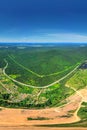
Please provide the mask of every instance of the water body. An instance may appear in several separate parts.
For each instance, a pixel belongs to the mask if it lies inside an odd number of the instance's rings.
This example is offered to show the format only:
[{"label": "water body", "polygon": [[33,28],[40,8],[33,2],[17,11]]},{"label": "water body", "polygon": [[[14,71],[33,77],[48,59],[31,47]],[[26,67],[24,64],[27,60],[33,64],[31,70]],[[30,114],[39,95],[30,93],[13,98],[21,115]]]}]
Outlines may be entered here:
[{"label": "water body", "polygon": [[87,62],[86,62],[82,64],[79,68],[82,69],[87,69]]}]

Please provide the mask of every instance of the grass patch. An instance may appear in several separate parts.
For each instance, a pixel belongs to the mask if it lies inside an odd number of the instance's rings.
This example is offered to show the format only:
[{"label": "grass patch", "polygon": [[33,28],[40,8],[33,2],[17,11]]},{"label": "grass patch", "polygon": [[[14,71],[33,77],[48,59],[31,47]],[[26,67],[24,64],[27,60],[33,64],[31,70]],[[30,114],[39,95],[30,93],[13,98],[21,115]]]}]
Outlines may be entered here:
[{"label": "grass patch", "polygon": [[83,103],[82,102],[82,106],[84,104],[84,106],[80,108],[79,113],[78,111],[78,115],[82,120],[87,119],[87,103]]},{"label": "grass patch", "polygon": [[0,108],[0,112],[1,111],[4,109]]},{"label": "grass patch", "polygon": [[27,120],[49,120],[49,118],[41,117],[34,118],[28,117]]},{"label": "grass patch", "polygon": [[84,88],[87,84],[87,70],[79,70],[68,80],[67,84],[71,87],[73,87],[78,90],[79,89],[80,89]]}]

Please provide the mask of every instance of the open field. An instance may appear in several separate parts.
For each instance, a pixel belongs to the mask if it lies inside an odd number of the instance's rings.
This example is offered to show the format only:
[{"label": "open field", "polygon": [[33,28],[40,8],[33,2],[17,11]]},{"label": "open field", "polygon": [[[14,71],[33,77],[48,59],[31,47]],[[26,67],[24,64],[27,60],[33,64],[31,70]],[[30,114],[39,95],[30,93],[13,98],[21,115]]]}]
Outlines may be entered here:
[{"label": "open field", "polygon": [[67,84],[71,87],[78,89],[84,88],[87,84],[87,69],[82,70],[81,68],[80,70],[75,73],[75,75],[74,75],[69,79],[71,80],[68,80]]},{"label": "open field", "polygon": [[86,128],[75,128],[77,127],[73,128],[69,127],[71,128],[59,128],[61,127],[57,128],[53,128],[45,127],[46,128],[42,127],[44,128],[40,127],[39,128],[37,127],[21,127],[23,126],[17,127],[18,126],[14,127],[10,127],[4,126],[6,127],[0,127],[0,130],[86,130]]},{"label": "open field", "polygon": [[[0,113],[0,125],[7,125],[9,126],[12,125],[10,126],[14,125],[12,126],[19,125],[42,125],[46,124],[49,125],[56,124],[60,124],[71,123],[79,121],[80,119],[77,115],[78,112],[80,108],[83,101],[85,102],[87,102],[87,96],[86,98],[87,90],[86,88],[78,91],[74,94],[66,99],[66,101],[67,103],[59,107],[47,108],[39,110],[38,108],[38,110],[32,109],[31,110],[25,109],[15,109],[1,108]],[[42,117],[43,119],[43,120],[41,119]],[[9,115],[10,112],[10,117]],[[79,95],[78,93],[79,91]],[[84,100],[85,98],[85,101]]]}]

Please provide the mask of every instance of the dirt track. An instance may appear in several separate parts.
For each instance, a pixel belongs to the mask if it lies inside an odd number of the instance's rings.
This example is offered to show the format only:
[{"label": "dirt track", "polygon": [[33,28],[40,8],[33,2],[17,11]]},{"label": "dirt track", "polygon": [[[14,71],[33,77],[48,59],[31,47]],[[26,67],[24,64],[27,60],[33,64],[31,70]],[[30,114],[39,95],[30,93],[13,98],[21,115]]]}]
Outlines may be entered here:
[{"label": "dirt track", "polygon": [[[57,124],[70,123],[75,122],[80,120],[81,119],[77,116],[77,112],[78,108],[80,108],[82,100],[83,101],[87,102],[87,97],[86,99],[87,92],[87,88],[85,89],[83,89],[78,92],[83,96],[81,96],[77,93],[73,95],[66,99],[67,103],[67,104],[60,106],[62,107],[50,108],[38,110],[15,109],[6,108],[2,108],[2,110],[0,112],[0,130],[23,130],[21,129],[26,130],[42,130],[46,129],[44,130],[49,130],[49,128],[41,128],[42,129],[34,127],[33,127],[34,125],[51,124]],[[48,120],[27,120],[28,117],[29,119],[29,117],[34,119],[35,118],[41,117],[48,118],[50,119]],[[50,129],[54,130],[59,129],[57,130],[62,130],[59,128],[60,129],[56,128],[50,128]],[[71,128],[68,130],[76,130]],[[25,127],[18,127],[20,126],[27,126]]]},{"label": "dirt track", "polygon": [[[81,104],[82,98],[77,94],[76,94],[72,96],[67,99],[67,104],[61,107],[53,108],[52,108],[37,110],[15,109],[2,108],[2,110],[0,112],[0,126],[6,125],[7,126],[26,125],[30,126],[32,125],[51,124],[55,124],[68,123],[75,122],[79,120],[80,120],[80,118],[74,114],[74,112],[78,109],[80,102]],[[32,118],[36,118],[40,117],[49,118],[49,120],[27,120],[28,117]],[[73,111],[73,113],[69,113],[72,111]],[[84,91],[85,93],[85,90]]]},{"label": "dirt track", "polygon": [[[73,111],[74,109],[74,111],[78,108],[79,104],[81,101],[81,97],[80,97],[76,94],[74,97],[75,100],[74,100],[68,104],[61,108],[52,108],[37,110],[31,110],[15,109],[10,109],[2,108],[4,109],[0,111],[0,126],[6,125],[9,126],[24,125],[35,125],[39,124],[37,125],[42,124],[53,124],[68,123],[74,122],[79,120],[79,118],[77,118],[74,114],[68,117],[67,114],[68,116],[69,111]],[[28,117],[32,118],[36,118],[40,117],[49,118],[49,120],[27,120]]]},{"label": "dirt track", "polygon": [[87,128],[52,128],[44,127],[46,128],[42,127],[37,128],[39,127],[10,127],[4,126],[6,127],[0,127],[0,130],[87,130]]}]

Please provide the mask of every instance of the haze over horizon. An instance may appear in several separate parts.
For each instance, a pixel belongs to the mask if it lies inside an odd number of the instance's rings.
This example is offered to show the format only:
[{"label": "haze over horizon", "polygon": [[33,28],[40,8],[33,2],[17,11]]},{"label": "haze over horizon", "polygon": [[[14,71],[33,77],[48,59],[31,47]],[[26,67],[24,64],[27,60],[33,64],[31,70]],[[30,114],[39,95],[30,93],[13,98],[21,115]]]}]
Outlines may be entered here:
[{"label": "haze over horizon", "polygon": [[83,43],[87,43],[87,0],[2,0],[0,2],[0,42],[29,42],[33,43],[50,42],[68,42]]}]

